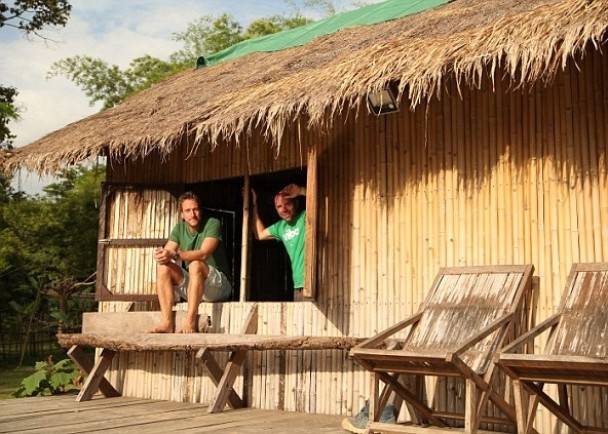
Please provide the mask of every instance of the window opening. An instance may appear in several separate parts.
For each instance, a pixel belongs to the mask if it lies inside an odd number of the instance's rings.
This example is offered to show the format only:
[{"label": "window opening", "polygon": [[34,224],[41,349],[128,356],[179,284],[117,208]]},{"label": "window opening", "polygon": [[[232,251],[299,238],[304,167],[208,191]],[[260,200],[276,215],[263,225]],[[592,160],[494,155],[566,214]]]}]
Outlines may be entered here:
[{"label": "window opening", "polygon": [[[290,260],[281,242],[273,240],[259,241],[254,237],[250,247],[251,255],[249,279],[250,290],[249,301],[293,301],[293,285]],[[265,228],[280,220],[274,206],[274,196],[285,186],[292,183],[301,186],[306,186],[306,168],[298,169],[251,176],[251,188],[256,191],[258,198],[258,212]],[[306,210],[306,197],[297,197],[296,203],[299,210]],[[255,225],[252,219],[251,227],[254,231]]]}]

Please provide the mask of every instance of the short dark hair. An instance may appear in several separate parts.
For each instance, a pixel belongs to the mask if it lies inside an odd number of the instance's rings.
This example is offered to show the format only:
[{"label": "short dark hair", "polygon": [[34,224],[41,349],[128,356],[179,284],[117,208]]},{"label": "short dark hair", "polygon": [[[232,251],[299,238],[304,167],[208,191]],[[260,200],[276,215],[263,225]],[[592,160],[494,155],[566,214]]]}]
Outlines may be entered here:
[{"label": "short dark hair", "polygon": [[178,203],[180,212],[182,211],[182,205],[185,200],[192,200],[196,201],[197,204],[200,208],[200,200],[198,196],[194,193],[190,191],[189,191],[180,195],[178,199]]}]

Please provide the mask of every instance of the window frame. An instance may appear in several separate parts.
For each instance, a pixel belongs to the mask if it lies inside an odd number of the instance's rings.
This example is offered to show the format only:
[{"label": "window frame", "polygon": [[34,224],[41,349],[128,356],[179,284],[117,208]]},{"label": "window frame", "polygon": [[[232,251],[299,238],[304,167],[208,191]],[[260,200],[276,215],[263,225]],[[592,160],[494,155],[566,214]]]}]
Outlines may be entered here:
[{"label": "window frame", "polygon": [[105,281],[105,273],[107,258],[107,248],[112,246],[127,247],[147,247],[164,246],[168,238],[108,238],[109,210],[108,204],[115,194],[119,191],[163,190],[169,192],[176,200],[184,190],[184,184],[149,184],[118,182],[103,182],[101,188],[98,235],[97,245],[96,284],[95,298],[97,302],[106,301],[157,301],[157,294],[116,294],[109,289]]}]

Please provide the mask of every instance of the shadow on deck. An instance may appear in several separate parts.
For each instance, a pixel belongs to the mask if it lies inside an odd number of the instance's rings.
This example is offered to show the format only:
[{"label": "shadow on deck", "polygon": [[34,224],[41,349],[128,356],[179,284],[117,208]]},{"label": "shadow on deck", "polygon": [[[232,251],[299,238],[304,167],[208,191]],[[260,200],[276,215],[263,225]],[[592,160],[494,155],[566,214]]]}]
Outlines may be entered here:
[{"label": "shadow on deck", "polygon": [[340,417],[253,409],[228,410],[215,414],[207,414],[205,405],[159,401],[123,397],[113,398],[96,397],[90,401],[80,403],[74,402],[74,396],[55,396],[16,399],[0,401],[0,433],[9,433],[25,432],[29,434],[42,433],[114,433],[163,433],[179,431],[181,433],[207,432],[214,433],[254,433],[265,432],[299,434],[315,432],[322,433],[345,433],[340,427]]}]

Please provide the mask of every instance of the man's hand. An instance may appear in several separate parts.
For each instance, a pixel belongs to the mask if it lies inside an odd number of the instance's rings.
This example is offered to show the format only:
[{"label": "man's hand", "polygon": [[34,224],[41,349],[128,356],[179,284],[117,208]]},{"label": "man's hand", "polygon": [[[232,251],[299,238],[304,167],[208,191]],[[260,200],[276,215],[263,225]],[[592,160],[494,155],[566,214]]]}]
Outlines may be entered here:
[{"label": "man's hand", "polygon": [[294,198],[305,194],[305,189],[295,184],[290,184],[286,186],[278,193],[281,195],[285,197],[286,198]]},{"label": "man's hand", "polygon": [[173,253],[166,249],[161,247],[160,247],[155,250],[154,255],[156,262],[161,265],[165,265],[171,261],[174,255]]}]

